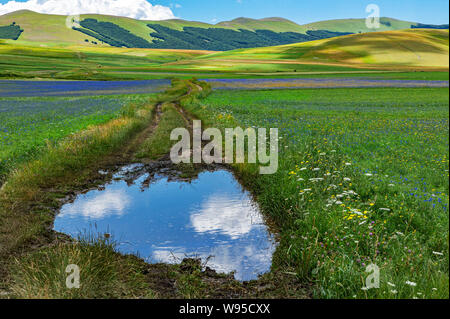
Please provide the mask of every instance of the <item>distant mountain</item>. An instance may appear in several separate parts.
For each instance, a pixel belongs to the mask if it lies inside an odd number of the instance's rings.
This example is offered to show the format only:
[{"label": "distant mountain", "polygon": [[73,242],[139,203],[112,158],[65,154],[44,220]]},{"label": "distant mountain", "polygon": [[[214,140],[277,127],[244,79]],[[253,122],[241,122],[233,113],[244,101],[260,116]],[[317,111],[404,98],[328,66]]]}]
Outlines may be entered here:
[{"label": "distant mountain", "polygon": [[215,25],[221,27],[237,29],[242,29],[255,31],[256,30],[270,30],[276,32],[295,32],[304,33],[309,30],[289,20],[281,18],[273,17],[275,18],[256,19],[244,18],[238,18],[231,21],[221,22]]},{"label": "distant mountain", "polygon": [[[68,21],[66,16],[41,14],[23,10],[0,16],[0,39],[6,39],[26,44],[36,44],[42,46],[70,46],[74,45],[95,46],[107,46],[137,48],[161,48],[224,51],[242,48],[265,47],[304,42],[335,37],[355,33],[360,33],[374,31],[367,29],[364,19],[331,20],[303,25],[299,25],[286,19],[276,17],[272,18],[259,19],[239,18],[231,21],[221,22],[214,25],[205,23],[175,19],[162,21],[146,21],[114,16],[98,15],[82,15],[79,22],[73,23],[71,28],[66,26]],[[382,18],[380,31],[396,30],[414,28],[445,28],[445,26],[438,26],[426,25],[387,18]]]}]

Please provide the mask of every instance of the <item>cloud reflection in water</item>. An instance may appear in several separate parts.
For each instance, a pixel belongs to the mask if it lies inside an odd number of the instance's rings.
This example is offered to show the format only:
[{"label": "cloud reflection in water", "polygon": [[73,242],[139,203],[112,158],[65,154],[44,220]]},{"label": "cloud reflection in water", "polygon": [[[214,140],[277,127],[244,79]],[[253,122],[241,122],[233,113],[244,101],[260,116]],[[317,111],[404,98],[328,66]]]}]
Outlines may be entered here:
[{"label": "cloud reflection in water", "polygon": [[[207,266],[221,273],[236,271],[235,279],[242,280],[256,279],[258,274],[264,273],[270,270],[273,253],[277,244],[269,232],[257,207],[249,195],[228,171],[203,172],[193,182],[169,181],[167,177],[159,175],[146,187],[142,187],[149,174],[138,172],[143,168],[138,166],[124,167],[115,177],[119,179],[105,185],[105,190],[101,191],[95,190],[79,196],[75,201],[64,206],[55,221],[55,230],[77,237],[80,233],[80,229],[89,229],[93,222],[98,233],[109,232],[117,242],[119,251],[126,253],[137,253],[149,262],[178,262],[187,257],[199,257],[205,262],[210,256]],[[127,179],[126,175],[135,176],[132,183]]]}]

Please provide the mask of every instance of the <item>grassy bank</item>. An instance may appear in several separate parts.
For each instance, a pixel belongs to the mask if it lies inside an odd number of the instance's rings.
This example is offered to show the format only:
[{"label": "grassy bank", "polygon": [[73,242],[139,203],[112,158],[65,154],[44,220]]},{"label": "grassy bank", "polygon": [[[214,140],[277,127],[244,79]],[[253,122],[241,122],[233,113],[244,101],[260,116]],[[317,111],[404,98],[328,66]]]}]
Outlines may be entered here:
[{"label": "grassy bank", "polygon": [[[155,293],[147,287],[143,271],[144,267],[138,259],[131,256],[121,256],[116,253],[115,244],[108,239],[92,237],[84,237],[75,243],[61,243],[49,248],[44,248],[31,254],[14,260],[11,267],[13,285],[9,288],[13,296],[27,299],[70,298],[82,299],[91,298],[155,298]],[[80,270],[80,284],[79,289],[66,289],[66,279],[69,274],[65,271],[68,265],[77,265]]]},{"label": "grassy bank", "polygon": [[[282,241],[274,259],[274,271],[294,273],[300,280],[314,282],[316,298],[448,298],[449,281],[448,266],[448,188],[448,89],[344,89],[226,92],[216,92],[200,103],[184,104],[186,108],[204,121],[206,125],[221,128],[240,126],[245,127],[275,127],[280,129],[280,168],[274,176],[260,176],[255,165],[234,165],[241,178],[255,193],[265,213],[275,221],[281,231]],[[380,268],[381,284],[380,289],[365,290],[366,267],[373,263]]]},{"label": "grassy bank", "polygon": [[115,118],[101,125],[93,125],[82,131],[68,136],[55,143],[48,143],[37,157],[26,163],[17,165],[5,182],[0,190],[0,242],[2,243],[0,251],[0,268],[3,280],[7,279],[10,257],[14,254],[29,251],[31,247],[37,247],[45,245],[54,240],[54,235],[51,231],[54,215],[54,208],[59,205],[58,199],[67,196],[67,192],[73,192],[88,181],[94,184],[98,182],[99,176],[95,174],[99,164],[121,147],[134,136],[148,125],[153,116],[154,103],[150,101],[146,103],[130,104],[123,108]]},{"label": "grassy bank", "polygon": [[141,105],[150,99],[152,95],[124,95],[118,96],[71,97],[51,98],[46,97],[32,98],[0,98],[0,186],[8,173],[19,165],[38,157],[51,145],[55,146],[64,138],[92,126],[101,125],[119,116],[122,109],[127,105],[132,104]]}]

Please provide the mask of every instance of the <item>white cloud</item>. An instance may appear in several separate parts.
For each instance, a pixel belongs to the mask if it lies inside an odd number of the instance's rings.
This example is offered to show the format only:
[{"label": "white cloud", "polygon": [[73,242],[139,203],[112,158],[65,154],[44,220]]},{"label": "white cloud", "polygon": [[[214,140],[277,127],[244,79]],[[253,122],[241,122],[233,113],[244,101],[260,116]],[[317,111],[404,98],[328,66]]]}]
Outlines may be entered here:
[{"label": "white cloud", "polygon": [[171,19],[175,17],[172,11],[169,7],[158,5],[153,5],[145,0],[29,0],[25,2],[8,1],[5,5],[0,4],[0,15],[20,10],[30,10],[41,13],[66,15],[89,14],[101,14],[128,17],[143,20],[158,20]]},{"label": "white cloud", "polygon": [[249,198],[233,198],[225,194],[218,194],[210,197],[202,205],[199,210],[192,213],[190,219],[195,231],[201,233],[221,233],[235,239],[250,233],[253,228],[263,225],[263,218]]},{"label": "white cloud", "polygon": [[116,216],[120,216],[124,215],[127,208],[131,201],[128,196],[121,190],[108,190],[100,192],[94,196],[85,200],[80,200],[68,205],[63,208],[58,216],[60,218],[66,217],[73,218],[82,217],[86,219],[92,219],[99,220],[116,215]]},{"label": "white cloud", "polygon": [[185,248],[179,247],[171,249],[158,249],[153,252],[150,260],[152,261],[175,264],[179,263],[185,258],[200,258],[204,264],[207,261],[206,265],[219,273],[223,273],[227,274],[236,271],[235,279],[240,280],[245,280],[256,279],[257,275],[264,273],[269,271],[272,263],[272,257],[277,245],[271,241],[266,242],[262,241],[241,242],[237,241],[229,245],[220,245],[212,247],[208,247],[202,251],[198,251],[194,253],[187,253]]}]

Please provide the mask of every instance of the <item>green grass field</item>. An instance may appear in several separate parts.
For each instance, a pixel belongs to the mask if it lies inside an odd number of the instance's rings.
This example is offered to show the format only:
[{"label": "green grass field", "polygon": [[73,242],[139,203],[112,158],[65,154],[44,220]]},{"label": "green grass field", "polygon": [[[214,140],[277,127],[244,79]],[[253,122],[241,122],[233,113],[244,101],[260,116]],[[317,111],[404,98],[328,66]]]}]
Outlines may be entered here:
[{"label": "green grass field", "polygon": [[307,71],[308,67],[318,71],[321,66],[325,72],[327,67],[330,71],[347,68],[360,68],[386,70],[409,70],[414,69],[443,70],[448,69],[449,41],[449,30],[427,30],[419,29],[415,30],[394,31],[359,34],[282,46],[264,48],[244,49],[217,53],[203,56],[193,61],[183,61],[177,64],[211,70],[228,68],[234,70],[256,70],[260,71],[263,69],[275,71]]},{"label": "green grass field", "polygon": [[[448,298],[449,280],[448,270],[449,136],[449,94],[448,89],[345,89],[215,92],[198,106],[187,107],[211,126],[224,128],[233,126],[280,128],[280,168],[276,175],[263,177],[258,175],[257,167],[247,165],[235,167],[249,187],[256,192],[259,203],[280,229],[282,241],[274,262],[275,269],[294,273],[301,278],[315,283],[315,296],[323,298]],[[360,289],[365,286],[366,266],[373,262],[381,268],[381,288],[368,291]]]},{"label": "green grass field", "polygon": [[[447,88],[379,88],[375,89],[317,89],[257,91],[217,91],[202,100],[186,99],[182,103],[186,110],[204,121],[204,125],[223,129],[236,126],[278,128],[280,132],[280,167],[275,175],[259,175],[258,165],[238,164],[232,166],[242,182],[254,193],[259,204],[279,233],[281,242],[274,256],[272,280],[281,274],[299,282],[312,283],[311,294],[316,298],[448,298],[449,284],[448,266],[449,144],[449,93]],[[37,202],[53,207],[56,194],[46,194],[47,187],[80,187],[84,179],[91,180],[89,171],[98,158],[106,156],[129,140],[129,134],[143,129],[150,119],[150,105],[142,108],[148,98],[143,96],[118,98],[126,105],[130,102],[141,106],[124,113],[107,108],[109,97],[78,98],[51,98],[4,99],[18,104],[6,113],[1,126],[9,125],[14,129],[1,136],[7,151],[24,156],[22,162],[12,162],[8,169],[19,168],[9,178],[0,192],[0,214],[10,222],[9,230],[2,229],[2,240],[10,250],[26,247],[30,241],[44,241],[53,215],[39,206],[33,215],[16,215]],[[144,265],[126,256],[130,269],[121,267],[121,257],[100,242],[90,247],[89,242],[83,245],[48,247],[17,260],[11,270],[14,277],[13,291],[20,296],[84,297],[69,294],[56,283],[54,287],[42,287],[33,282],[34,262],[39,259],[40,276],[55,281],[53,259],[63,262],[68,258],[63,254],[76,254],[81,264],[89,263],[98,274],[89,277],[89,285],[83,293],[88,296],[158,296],[159,290],[149,290],[139,270]],[[164,109],[160,126],[136,149],[147,156],[161,157],[169,145],[164,137],[172,127],[186,125],[169,104]],[[367,265],[374,263],[380,268],[381,289],[364,290]],[[198,287],[202,286],[200,277],[193,277],[183,284],[190,293],[182,296],[202,296]],[[107,282],[115,287],[109,294],[104,295],[95,283],[108,273],[115,274],[115,279]],[[105,256],[90,261],[89,253],[101,248]],[[21,116],[21,104],[34,112],[27,117]],[[177,86],[174,91],[179,95],[189,91],[187,87]],[[41,148],[47,152],[29,153],[29,147]],[[163,102],[173,102],[171,95],[160,95]],[[84,98],[93,102],[92,109],[83,104]],[[111,268],[103,268],[101,258],[111,264]],[[299,291],[289,296],[304,297],[304,291]],[[279,291],[272,296],[285,296]]]},{"label": "green grass field", "polygon": [[[0,40],[0,78],[45,78],[91,80],[138,79],[145,78],[168,77],[161,65],[210,53],[206,51],[170,50],[133,49],[105,47],[101,48],[92,48],[79,46],[56,48],[13,44]],[[154,75],[155,72],[163,75]]]},{"label": "green grass field", "polygon": [[141,104],[147,101],[152,95],[124,95],[117,96],[42,98],[0,98],[0,182],[3,182],[7,174],[18,166],[39,156],[51,145],[55,145],[63,138],[92,126],[105,123],[118,116],[125,106],[134,103]]},{"label": "green grass field", "polygon": [[[18,297],[148,297],[161,296],[202,297],[214,289],[195,276],[177,279],[181,288],[173,295],[150,290],[141,270],[147,266],[133,257],[119,256],[106,242],[51,246],[56,236],[50,231],[59,198],[102,182],[99,171],[104,166],[135,160],[139,157],[160,159],[172,145],[167,136],[174,127],[186,125],[185,120],[176,109],[179,105],[209,126],[223,129],[236,126],[278,128],[280,133],[280,168],[274,176],[259,175],[258,166],[243,164],[232,167],[245,185],[251,191],[279,234],[281,243],[274,256],[273,271],[264,278],[278,291],[264,297],[305,297],[305,290],[283,285],[292,282],[307,284],[309,297],[322,298],[449,298],[449,88],[298,89],[290,90],[214,91],[211,95],[207,84],[199,91],[199,83],[175,81],[175,87],[155,99],[152,94],[82,97],[0,98],[0,217],[7,223],[0,223],[0,291],[12,289]],[[43,22],[41,15],[23,11],[13,17],[25,31],[18,41],[0,39],[0,79],[115,80],[135,80],[161,78],[323,78],[354,77],[409,80],[448,80],[449,30],[411,30],[368,33],[291,45],[221,52],[114,48],[90,43],[94,39],[64,27],[65,16],[52,16]],[[59,285],[43,287],[35,279],[35,267],[40,267],[41,280],[59,281],[61,275],[53,270],[67,260],[67,255],[79,256],[81,264],[93,268],[86,287],[79,296]],[[265,26],[278,31],[305,31],[305,27],[274,18],[264,20],[238,19],[217,25],[217,27],[255,29]],[[321,21],[307,28],[361,32],[363,20]],[[111,21],[150,41],[144,21],[102,16],[103,21]],[[375,263],[380,269],[382,287],[365,291],[366,267]],[[195,22],[171,20],[160,23],[179,30],[184,26],[209,27]],[[384,20],[382,31],[406,27],[410,22]],[[107,277],[109,292],[99,289],[98,283]],[[0,25],[10,25],[11,16],[0,16]],[[10,261],[18,251],[21,257]],[[41,34],[40,27],[49,31]],[[177,277],[170,268],[172,279]]]},{"label": "green grass field", "polygon": [[267,77],[296,76],[300,77],[318,75],[334,76],[344,74],[363,76],[375,76],[386,71],[385,77],[392,72],[411,73],[411,79],[418,77],[414,73],[419,71],[448,73],[448,57],[449,51],[448,30],[418,30],[394,31],[360,34],[283,46],[238,50],[223,52],[150,49],[137,49],[79,46],[52,47],[18,43],[11,40],[0,40],[0,78],[40,78],[97,80],[170,78],[174,76],[197,77],[236,77],[259,76]]}]

